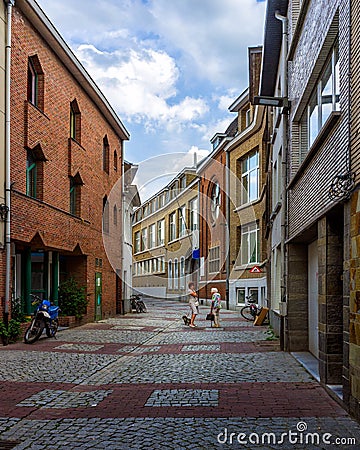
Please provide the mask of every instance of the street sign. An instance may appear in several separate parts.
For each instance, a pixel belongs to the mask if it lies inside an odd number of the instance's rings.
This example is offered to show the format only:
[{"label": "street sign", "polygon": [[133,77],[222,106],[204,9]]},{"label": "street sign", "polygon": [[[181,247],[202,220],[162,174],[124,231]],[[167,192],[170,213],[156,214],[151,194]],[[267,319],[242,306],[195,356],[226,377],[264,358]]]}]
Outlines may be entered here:
[{"label": "street sign", "polygon": [[262,271],[260,267],[256,266],[254,266],[250,271],[250,273],[262,273]]}]

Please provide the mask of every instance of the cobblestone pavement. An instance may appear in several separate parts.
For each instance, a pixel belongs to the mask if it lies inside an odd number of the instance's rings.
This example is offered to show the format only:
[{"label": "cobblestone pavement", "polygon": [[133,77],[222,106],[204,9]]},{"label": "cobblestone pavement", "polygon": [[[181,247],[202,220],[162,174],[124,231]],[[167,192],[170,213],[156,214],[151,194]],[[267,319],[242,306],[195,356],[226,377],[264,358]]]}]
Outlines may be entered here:
[{"label": "cobblestone pavement", "polygon": [[181,319],[187,306],[174,302],[148,301],[148,314],[134,314],[86,325],[80,328],[60,331],[57,340],[44,338],[30,346],[20,343],[0,348],[0,449],[106,449],[110,450],[145,449],[335,449],[360,449],[360,427],[297,362],[292,356],[279,350],[278,341],[272,339],[266,327],[255,327],[241,319],[238,312],[221,311],[221,329],[211,328],[204,318],[206,311],[204,306],[196,330],[185,327]]}]

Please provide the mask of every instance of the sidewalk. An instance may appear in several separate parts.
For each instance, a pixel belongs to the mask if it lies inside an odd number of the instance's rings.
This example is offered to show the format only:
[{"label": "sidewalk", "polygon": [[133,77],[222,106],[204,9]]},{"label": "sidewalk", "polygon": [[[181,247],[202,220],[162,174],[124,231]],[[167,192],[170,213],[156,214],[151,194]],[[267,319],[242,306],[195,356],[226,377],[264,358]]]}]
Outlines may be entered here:
[{"label": "sidewalk", "polygon": [[20,343],[0,349],[0,448],[31,449],[193,449],[231,448],[252,449],[277,449],[360,448],[360,428],[291,355],[280,351],[278,341],[270,340],[266,327],[256,327],[240,318],[239,312],[221,311],[221,329],[210,328],[210,323],[203,320],[208,309],[203,306],[197,329],[186,328],[181,320],[187,305],[171,302],[148,301],[148,314],[134,314],[59,332],[57,340],[43,338],[32,346]]}]

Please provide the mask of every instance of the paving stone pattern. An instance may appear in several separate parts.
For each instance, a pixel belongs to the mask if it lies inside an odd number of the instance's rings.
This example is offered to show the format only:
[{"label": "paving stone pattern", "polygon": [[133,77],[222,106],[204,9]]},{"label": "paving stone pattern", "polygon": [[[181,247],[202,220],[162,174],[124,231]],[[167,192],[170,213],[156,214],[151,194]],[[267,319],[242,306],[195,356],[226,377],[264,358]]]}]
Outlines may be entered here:
[{"label": "paving stone pattern", "polygon": [[[3,441],[20,441],[15,450],[27,449],[40,450],[105,449],[109,450],[202,449],[356,449],[360,449],[360,427],[297,362],[291,355],[279,351],[276,342],[268,342],[267,327],[256,327],[240,318],[238,312],[221,311],[221,329],[210,328],[210,324],[204,320],[206,308],[202,307],[197,329],[186,328],[180,318],[188,306],[177,302],[146,301],[149,313],[117,317],[75,329],[59,331],[57,341],[44,338],[31,346],[20,343],[0,348],[0,450]],[[308,432],[320,442],[306,442]],[[331,440],[323,442],[323,436]]]}]

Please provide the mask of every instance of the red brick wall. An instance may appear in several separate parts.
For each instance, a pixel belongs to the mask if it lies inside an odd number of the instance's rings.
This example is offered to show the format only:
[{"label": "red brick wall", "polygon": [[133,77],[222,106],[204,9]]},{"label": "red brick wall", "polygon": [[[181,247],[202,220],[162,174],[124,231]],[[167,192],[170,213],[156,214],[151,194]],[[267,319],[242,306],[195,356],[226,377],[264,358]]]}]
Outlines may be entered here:
[{"label": "red brick wall", "polygon": [[[55,250],[70,255],[77,246],[77,253],[82,253],[87,256],[86,282],[89,295],[88,321],[94,318],[94,285],[95,271],[101,271],[103,275],[103,315],[115,314],[116,308],[116,289],[115,274],[107,259],[102,242],[102,218],[103,198],[110,193],[112,187],[121,175],[121,162],[117,161],[118,171],[114,170],[113,155],[116,148],[118,157],[122,156],[121,139],[103,117],[97,107],[72,76],[60,60],[15,7],[13,17],[11,106],[12,110],[11,161],[11,179],[14,183],[12,199],[12,238],[20,245],[26,245],[38,232],[43,242],[43,248]],[[46,159],[43,165],[43,203],[26,196],[26,146],[32,148],[39,144]],[[27,77],[28,57],[37,54],[44,74],[44,109],[42,112],[27,101]],[[70,215],[69,175],[74,176],[79,173],[84,184],[81,188],[81,218],[76,218]],[[76,99],[81,113],[81,145],[70,139],[70,102]],[[110,174],[104,173],[102,165],[103,139],[106,134],[110,148]],[[103,260],[102,268],[95,268],[95,257]]]},{"label": "red brick wall", "polygon": [[[212,287],[217,287],[223,299],[225,299],[226,293],[226,268],[225,263],[227,250],[225,233],[227,229],[226,224],[226,197],[225,177],[226,155],[221,149],[199,173],[200,179],[200,195],[199,208],[200,218],[199,222],[200,234],[200,255],[205,258],[205,275],[200,278],[200,298],[211,298],[210,291]],[[211,214],[211,195],[212,187],[215,181],[219,183],[221,191],[221,204],[219,218],[214,222]],[[215,275],[209,273],[209,263],[208,256],[210,247],[220,246],[220,271]]]}]

